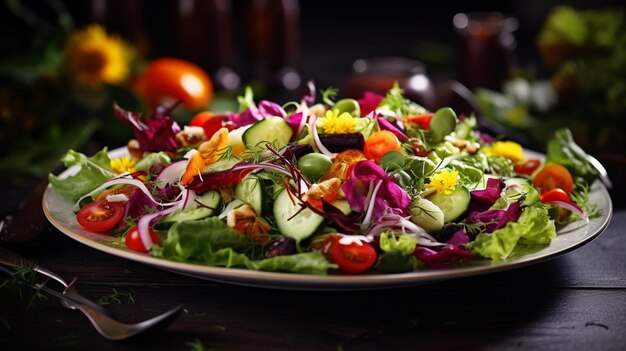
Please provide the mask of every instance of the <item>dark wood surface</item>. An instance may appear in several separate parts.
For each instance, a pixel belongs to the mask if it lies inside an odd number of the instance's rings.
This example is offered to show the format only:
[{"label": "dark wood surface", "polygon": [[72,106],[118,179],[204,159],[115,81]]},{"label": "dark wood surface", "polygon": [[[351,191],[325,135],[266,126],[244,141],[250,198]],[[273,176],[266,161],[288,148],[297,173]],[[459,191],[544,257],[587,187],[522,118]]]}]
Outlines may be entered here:
[{"label": "dark wood surface", "polygon": [[[606,232],[590,243],[551,261],[516,270],[399,289],[349,292],[318,292],[286,291],[235,286],[186,277],[115,257],[84,246],[50,227],[37,239],[27,244],[0,244],[69,279],[78,277],[80,292],[96,301],[117,291],[122,302],[106,305],[119,319],[129,322],[145,319],[181,303],[187,311],[164,332],[142,340],[127,342],[111,342],[101,337],[81,313],[63,308],[53,297],[34,308],[27,308],[27,300],[0,290],[0,350],[68,349],[79,350],[125,350],[144,349],[191,350],[194,343],[208,350],[431,350],[464,349],[517,350],[622,350],[626,342],[626,275],[624,228],[626,224],[626,209],[617,209]],[[128,301],[127,294],[132,296],[134,303]]]}]

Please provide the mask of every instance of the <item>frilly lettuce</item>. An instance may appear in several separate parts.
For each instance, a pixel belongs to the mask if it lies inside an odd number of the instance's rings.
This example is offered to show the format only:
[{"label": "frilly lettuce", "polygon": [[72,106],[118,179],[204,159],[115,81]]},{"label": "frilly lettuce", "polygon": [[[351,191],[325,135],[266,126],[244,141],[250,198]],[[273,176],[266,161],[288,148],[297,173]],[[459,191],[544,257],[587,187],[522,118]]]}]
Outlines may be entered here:
[{"label": "frilly lettuce", "polygon": [[379,244],[381,250],[387,252],[398,251],[402,252],[406,254],[411,254],[415,249],[417,244],[417,240],[410,236],[405,234],[401,234],[397,235],[393,233],[381,233],[380,238]]},{"label": "frilly lettuce", "polygon": [[510,222],[502,228],[496,230],[490,234],[480,233],[475,240],[467,245],[471,251],[483,257],[490,258],[494,260],[503,260],[515,253],[516,250],[531,246],[543,246],[549,244],[552,239],[556,237],[556,232],[554,221],[549,218],[548,209],[544,206],[539,204],[524,208],[518,220],[514,222]]},{"label": "frilly lettuce", "polygon": [[49,182],[60,194],[74,202],[78,200],[83,195],[93,190],[115,175],[110,167],[110,160],[107,154],[108,149],[106,147],[91,157],[88,157],[83,154],[70,149],[61,159],[66,167],[79,166],[80,170],[75,175],[61,179],[50,173],[48,177]]},{"label": "frilly lettuce", "polygon": [[249,239],[244,235],[232,229],[216,217],[212,217],[205,220],[177,222],[169,230],[162,247],[153,247],[150,253],[154,256],[181,262],[189,261],[208,265],[230,267],[244,267],[255,270],[276,271],[312,274],[326,274],[327,270],[336,267],[327,261],[321,252],[309,252],[286,256],[276,256],[271,258],[259,260],[253,260],[243,253],[238,251],[250,246]]}]

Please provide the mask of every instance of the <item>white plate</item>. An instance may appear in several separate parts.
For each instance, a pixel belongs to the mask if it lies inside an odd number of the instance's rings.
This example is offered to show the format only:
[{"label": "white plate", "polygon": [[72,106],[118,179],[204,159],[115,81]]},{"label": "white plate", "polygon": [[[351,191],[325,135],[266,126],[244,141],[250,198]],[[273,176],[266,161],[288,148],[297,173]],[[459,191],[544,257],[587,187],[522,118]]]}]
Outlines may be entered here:
[{"label": "white plate", "polygon": [[[214,281],[242,285],[272,288],[302,290],[353,290],[389,288],[428,283],[454,278],[465,277],[516,268],[538,263],[554,258],[580,247],[600,235],[609,224],[612,213],[612,203],[607,190],[599,181],[591,187],[590,201],[600,209],[603,214],[598,218],[594,218],[586,225],[582,226],[582,222],[573,223],[559,229],[556,237],[548,247],[524,256],[500,262],[494,262],[483,260],[473,262],[467,266],[445,269],[432,269],[398,274],[342,275],[338,274],[323,276],[288,273],[264,272],[241,269],[205,266],[196,264],[175,262],[153,257],[111,244],[116,239],[109,235],[90,232],[80,227],[72,210],[73,204],[48,186],[42,199],[43,211],[50,222],[59,230],[71,238],[92,248],[117,256],[181,274]],[[119,157],[125,154],[125,148],[110,151],[111,157]],[[67,177],[78,169],[71,168],[60,174]]]}]

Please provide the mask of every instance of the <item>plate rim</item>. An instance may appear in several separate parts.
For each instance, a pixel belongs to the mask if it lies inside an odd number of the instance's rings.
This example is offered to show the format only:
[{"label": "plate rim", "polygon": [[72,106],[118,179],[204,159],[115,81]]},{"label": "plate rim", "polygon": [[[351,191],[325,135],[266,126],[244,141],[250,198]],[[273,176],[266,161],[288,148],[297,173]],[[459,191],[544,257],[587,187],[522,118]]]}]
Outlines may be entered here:
[{"label": "plate rim", "polygon": [[[350,275],[342,274],[316,275],[293,273],[258,271],[239,268],[230,268],[167,260],[119,247],[110,246],[80,234],[80,231],[96,234],[82,230],[75,231],[67,227],[53,215],[48,205],[49,196],[53,189],[49,183],[42,197],[42,209],[49,222],[63,234],[84,245],[105,253],[168,271],[196,278],[237,285],[290,290],[362,290],[394,288],[415,285],[492,273],[528,266],[556,258],[586,245],[605,231],[609,224],[613,213],[613,205],[607,188],[597,180],[594,185],[601,194],[600,195],[607,203],[606,213],[602,214],[602,222],[597,225],[594,232],[589,233],[589,224],[572,230],[586,230],[582,239],[555,251],[533,258],[527,255],[508,261],[507,260],[474,266],[467,266],[439,269],[431,269],[406,273]],[[115,155],[124,151],[123,147],[109,151],[109,155]],[[72,174],[72,167],[60,172],[61,176]],[[530,150],[526,150],[532,155],[542,155]],[[550,249],[551,244],[536,253]]]}]

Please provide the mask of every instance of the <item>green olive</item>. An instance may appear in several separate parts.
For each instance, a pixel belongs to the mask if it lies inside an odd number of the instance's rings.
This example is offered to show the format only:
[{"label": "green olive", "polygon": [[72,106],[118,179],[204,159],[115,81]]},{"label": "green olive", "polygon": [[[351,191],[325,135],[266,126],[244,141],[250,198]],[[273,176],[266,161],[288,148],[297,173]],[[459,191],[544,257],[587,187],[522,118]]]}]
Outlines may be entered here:
[{"label": "green olive", "polygon": [[298,162],[298,167],[307,178],[312,181],[315,181],[323,175],[331,168],[332,162],[330,158],[322,154],[318,153],[310,153],[301,157]]},{"label": "green olive", "polygon": [[337,111],[338,115],[343,113],[346,112],[350,114],[354,117],[360,117],[360,107],[358,103],[355,99],[346,98],[341,100],[337,101],[333,107],[333,109]]}]

